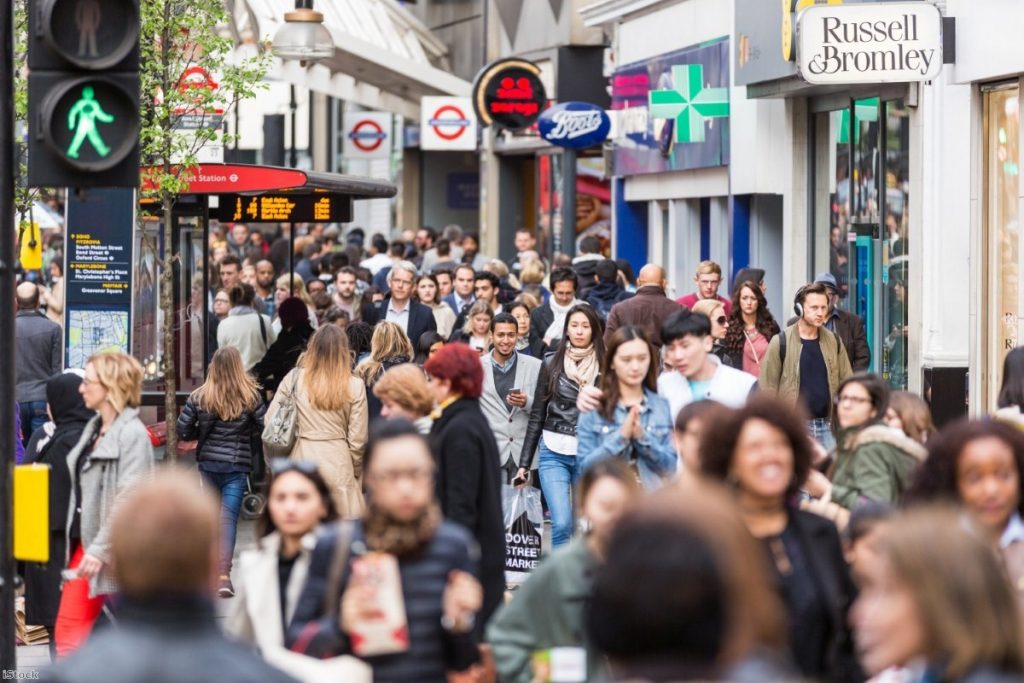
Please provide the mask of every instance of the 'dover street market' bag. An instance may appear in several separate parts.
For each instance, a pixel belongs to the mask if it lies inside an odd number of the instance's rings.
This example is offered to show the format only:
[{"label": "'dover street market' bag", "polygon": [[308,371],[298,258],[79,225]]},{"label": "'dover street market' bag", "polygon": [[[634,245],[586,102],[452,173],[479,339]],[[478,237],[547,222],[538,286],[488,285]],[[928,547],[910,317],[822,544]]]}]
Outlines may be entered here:
[{"label": "'dover street market' bag", "polygon": [[528,578],[529,574],[539,563],[541,558],[543,531],[543,513],[540,490],[531,486],[518,487],[502,485],[502,501],[506,541],[506,584],[521,584]]}]

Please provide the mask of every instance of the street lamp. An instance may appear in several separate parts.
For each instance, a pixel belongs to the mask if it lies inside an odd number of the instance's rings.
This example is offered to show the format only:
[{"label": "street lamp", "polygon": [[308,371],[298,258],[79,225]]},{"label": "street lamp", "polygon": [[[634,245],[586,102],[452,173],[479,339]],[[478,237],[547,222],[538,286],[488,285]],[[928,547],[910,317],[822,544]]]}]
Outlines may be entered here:
[{"label": "street lamp", "polygon": [[323,14],[312,9],[312,0],[295,0],[295,11],[287,12],[284,16],[285,22],[277,31],[272,41],[272,50],[278,57],[288,60],[298,60],[303,64],[332,57],[334,50],[334,43],[331,34],[323,25]]}]

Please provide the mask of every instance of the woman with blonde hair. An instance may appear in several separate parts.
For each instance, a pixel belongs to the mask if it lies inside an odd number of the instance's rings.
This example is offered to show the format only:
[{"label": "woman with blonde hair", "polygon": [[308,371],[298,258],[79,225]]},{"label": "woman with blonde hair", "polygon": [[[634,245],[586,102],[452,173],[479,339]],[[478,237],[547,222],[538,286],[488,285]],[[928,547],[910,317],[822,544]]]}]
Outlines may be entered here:
[{"label": "woman with blonde hair", "polygon": [[368,410],[371,421],[380,416],[382,404],[372,392],[373,387],[386,371],[395,366],[412,362],[415,356],[413,345],[403,329],[398,324],[387,321],[380,321],[374,328],[371,343],[370,356],[357,365],[354,373],[363,381],[368,399]]},{"label": "woman with blonde hair", "polygon": [[392,367],[383,374],[373,387],[373,395],[383,404],[379,415],[385,419],[403,418],[413,423],[421,434],[428,435],[432,425],[430,415],[434,408],[434,399],[422,369],[412,364],[407,363]]},{"label": "woman with blonde hair", "polygon": [[862,589],[850,613],[862,665],[873,676],[893,667],[925,666],[924,674],[917,680],[947,683],[1007,683],[1024,678],[1021,617],[1003,567],[982,531],[956,510],[926,505],[881,526],[872,553],[865,558]]},{"label": "woman with blonde hair", "polygon": [[[277,279],[275,289],[275,307],[278,311],[283,302],[290,297],[300,298],[306,306],[309,314],[310,325],[314,330],[319,326],[316,314],[316,308],[301,276],[294,272],[291,276],[284,274]],[[281,320],[276,315],[272,325],[276,333],[280,333],[282,326]]]},{"label": "woman with blonde hair", "polygon": [[473,303],[466,313],[466,321],[462,328],[454,333],[450,341],[465,343],[482,355],[486,353],[491,345],[491,334],[490,327],[494,314],[489,302],[480,300]]},{"label": "woman with blonde hair", "polygon": [[366,391],[362,381],[352,373],[346,333],[336,325],[325,325],[314,333],[297,367],[287,374],[282,382],[268,412],[272,413],[281,400],[292,396],[296,409],[297,440],[291,454],[293,460],[314,462],[331,488],[340,517],[349,518],[360,516],[364,505],[361,489],[362,461],[368,426]]},{"label": "woman with blonde hair", "polygon": [[221,597],[231,597],[235,594],[230,578],[237,528],[237,521],[246,489],[246,479],[263,457],[261,437],[266,409],[259,386],[243,365],[239,351],[232,346],[216,350],[209,366],[206,381],[190,395],[177,421],[177,433],[181,440],[197,440],[196,458],[203,483],[216,490],[221,500],[221,543],[220,572],[218,592]]},{"label": "woman with blonde hair", "polygon": [[546,274],[544,263],[536,258],[525,262],[520,272],[520,280],[522,293],[529,294],[534,297],[539,301],[546,302],[550,294],[544,285]]},{"label": "woman with blonde hair", "polygon": [[698,301],[691,309],[692,312],[704,315],[711,321],[711,336],[713,340],[712,353],[728,367],[737,367],[737,363],[725,343],[729,328],[730,322],[722,303],[716,299],[706,299]]},{"label": "woman with blonde hair", "polygon": [[138,361],[126,353],[95,353],[87,362],[79,391],[87,408],[98,413],[86,425],[79,440],[68,454],[67,460],[71,481],[72,498],[66,523],[66,563],[77,577],[65,583],[55,627],[55,639],[58,656],[65,656],[78,647],[89,634],[102,609],[106,596],[117,592],[118,586],[110,567],[110,539],[112,512],[127,490],[147,476],[154,466],[154,454],[147,430],[139,417],[143,371]]}]

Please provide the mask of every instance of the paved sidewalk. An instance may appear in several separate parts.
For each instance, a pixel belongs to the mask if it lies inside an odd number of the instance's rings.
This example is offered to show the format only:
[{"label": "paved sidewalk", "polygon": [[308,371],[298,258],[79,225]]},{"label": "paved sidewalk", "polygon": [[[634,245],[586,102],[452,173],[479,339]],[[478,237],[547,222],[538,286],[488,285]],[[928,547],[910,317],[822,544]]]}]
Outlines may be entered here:
[{"label": "paved sidewalk", "polygon": [[[17,647],[17,666],[19,674],[30,674],[40,671],[50,664],[49,644],[22,646]],[[242,551],[251,547],[255,544],[255,522],[250,520],[240,520],[236,542],[235,557]],[[218,620],[224,620],[229,612],[232,599],[218,599],[217,606]],[[24,680],[32,680],[27,676]]]}]

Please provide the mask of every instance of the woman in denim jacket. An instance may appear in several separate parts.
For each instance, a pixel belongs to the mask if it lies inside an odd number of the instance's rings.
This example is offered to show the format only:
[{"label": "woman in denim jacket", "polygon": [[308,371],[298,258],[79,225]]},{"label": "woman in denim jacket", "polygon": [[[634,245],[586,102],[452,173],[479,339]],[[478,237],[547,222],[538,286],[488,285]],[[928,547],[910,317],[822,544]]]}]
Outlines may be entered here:
[{"label": "woman in denim jacket", "polygon": [[598,410],[581,415],[577,429],[579,440],[578,457],[581,470],[585,470],[593,463],[611,457],[625,457],[635,469],[642,485],[648,489],[656,489],[675,472],[677,460],[670,437],[673,423],[669,403],[657,394],[657,355],[642,329],[632,326],[617,329],[608,341],[606,371],[602,379],[603,399]]}]

